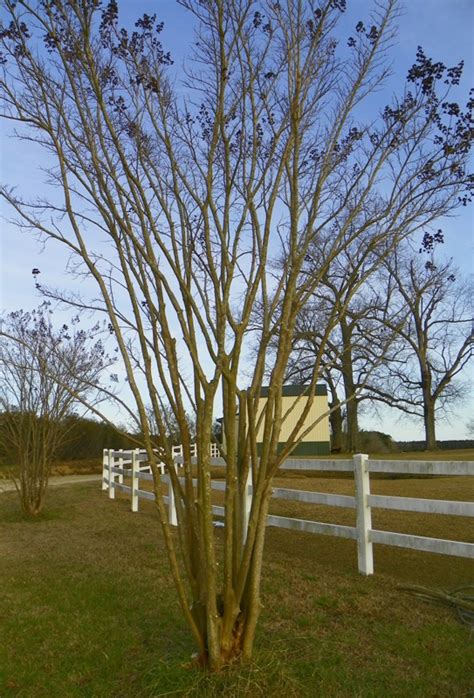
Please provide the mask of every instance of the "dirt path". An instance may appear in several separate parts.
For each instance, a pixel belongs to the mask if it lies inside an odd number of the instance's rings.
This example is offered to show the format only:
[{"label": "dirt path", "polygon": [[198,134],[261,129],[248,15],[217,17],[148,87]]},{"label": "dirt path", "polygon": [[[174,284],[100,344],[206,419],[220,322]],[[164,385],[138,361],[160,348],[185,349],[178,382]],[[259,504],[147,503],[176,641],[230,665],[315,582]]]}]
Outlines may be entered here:
[{"label": "dirt path", "polygon": [[[91,481],[99,481],[102,479],[102,475],[96,474],[90,474],[86,475],[52,476],[49,481],[49,486],[58,486],[62,485],[83,483]],[[0,494],[4,492],[15,491],[15,487],[12,481],[8,480],[0,480]]]}]

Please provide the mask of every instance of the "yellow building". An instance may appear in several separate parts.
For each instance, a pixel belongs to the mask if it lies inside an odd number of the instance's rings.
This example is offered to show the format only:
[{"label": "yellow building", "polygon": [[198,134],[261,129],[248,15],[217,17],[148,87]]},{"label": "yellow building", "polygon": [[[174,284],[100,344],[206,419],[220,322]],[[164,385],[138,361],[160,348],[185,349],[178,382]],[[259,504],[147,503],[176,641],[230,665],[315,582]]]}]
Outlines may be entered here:
[{"label": "yellow building", "polygon": [[[306,426],[303,430],[313,424],[309,431],[291,454],[292,457],[312,457],[330,454],[330,431],[329,426],[327,389],[324,384],[317,384],[315,391],[315,398],[305,421]],[[304,409],[306,403],[305,394],[308,390],[308,385],[287,385],[282,388],[283,403],[282,413],[285,418],[282,427],[279,445],[280,451],[286,444],[286,440],[294,428]],[[257,419],[265,407],[268,396],[269,387],[262,387],[257,412]],[[264,426],[262,422],[257,429],[257,447],[260,452],[263,439],[263,432]],[[222,423],[222,419],[216,420]]]},{"label": "yellow building", "polygon": [[[325,455],[330,454],[330,435],[328,413],[327,387],[323,384],[317,384],[315,391],[315,398],[305,421],[305,428],[314,425],[291,454],[292,457],[297,456],[303,457]],[[295,427],[304,409],[306,403],[305,394],[308,390],[308,385],[287,385],[282,388],[283,403],[282,408],[282,414],[286,417],[282,425],[279,448],[283,448],[287,438]],[[258,414],[264,409],[269,390],[269,387],[262,387],[259,401]],[[257,431],[257,444],[261,445],[263,438],[263,423]]]}]

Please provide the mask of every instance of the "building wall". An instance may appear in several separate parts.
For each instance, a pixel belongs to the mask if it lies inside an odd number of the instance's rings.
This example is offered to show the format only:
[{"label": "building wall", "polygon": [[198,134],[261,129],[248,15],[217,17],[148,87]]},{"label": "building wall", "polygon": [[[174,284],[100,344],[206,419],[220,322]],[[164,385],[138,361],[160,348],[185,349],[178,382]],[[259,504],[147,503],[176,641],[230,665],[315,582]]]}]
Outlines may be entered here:
[{"label": "building wall", "polygon": [[[298,397],[287,397],[283,396],[282,403],[282,411],[284,418],[281,433],[281,440],[286,441],[296,425],[304,410],[306,398],[302,398],[298,401]],[[313,426],[303,439],[303,442],[324,441],[329,441],[329,418],[326,416]],[[304,423],[308,426],[317,420],[328,408],[326,397],[316,396]],[[258,414],[264,409],[267,398],[262,397],[259,401]],[[257,431],[257,441],[263,440],[263,423]]]},{"label": "building wall", "polygon": [[[327,414],[310,429],[292,455],[297,456],[325,455],[330,453],[330,439],[329,420]],[[306,399],[303,395],[298,401],[298,394],[285,394],[285,388],[291,392],[295,393],[300,386],[284,386],[282,411],[284,418],[281,433],[279,446],[282,448],[302,414],[306,403]],[[325,386],[319,386],[310,411],[306,417],[305,424],[308,426],[313,423],[328,410],[328,404]],[[267,397],[263,394],[259,401],[258,414],[264,409]],[[257,442],[263,442],[263,423],[257,431]],[[324,394],[322,394],[322,388],[324,388]]]},{"label": "building wall", "polygon": [[[324,416],[308,433],[301,442],[293,451],[291,456],[296,456],[306,457],[326,455],[330,454],[330,432],[328,416]],[[292,385],[283,387],[283,414],[285,414],[292,405],[294,406],[282,425],[281,440],[278,447],[281,451],[286,444],[286,440],[294,427],[304,408],[305,402],[304,394],[297,404],[297,398],[308,387],[304,386]],[[316,386],[315,397],[312,407],[306,418],[306,424],[309,426],[328,410],[327,390],[325,385],[321,384]],[[264,387],[261,392],[257,414],[261,414],[266,402],[269,389]],[[261,451],[263,436],[263,425],[257,430],[257,450]]]}]

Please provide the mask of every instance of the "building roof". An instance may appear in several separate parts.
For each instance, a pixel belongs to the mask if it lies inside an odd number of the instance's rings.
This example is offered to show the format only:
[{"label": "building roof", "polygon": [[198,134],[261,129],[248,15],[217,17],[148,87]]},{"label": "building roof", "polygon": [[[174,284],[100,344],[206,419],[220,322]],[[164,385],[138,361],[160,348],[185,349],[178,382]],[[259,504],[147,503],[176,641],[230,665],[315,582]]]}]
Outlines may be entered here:
[{"label": "building roof", "polygon": [[[309,385],[294,384],[290,385],[286,385],[282,386],[282,395],[286,397],[287,396],[291,396],[308,395],[309,391]],[[327,386],[324,384],[317,384],[315,388],[315,396],[327,396]],[[260,395],[262,397],[267,397],[269,393],[269,386],[264,386],[261,388]]]}]

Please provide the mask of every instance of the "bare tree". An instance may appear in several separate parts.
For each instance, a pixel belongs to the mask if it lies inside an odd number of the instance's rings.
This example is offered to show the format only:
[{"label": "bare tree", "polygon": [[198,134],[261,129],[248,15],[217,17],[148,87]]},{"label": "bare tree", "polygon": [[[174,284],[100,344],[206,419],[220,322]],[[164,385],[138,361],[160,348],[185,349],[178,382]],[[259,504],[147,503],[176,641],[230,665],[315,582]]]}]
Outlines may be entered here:
[{"label": "bare tree", "polygon": [[[167,405],[163,404],[161,407],[160,417],[160,421],[165,424],[167,428],[166,435],[167,442],[173,445],[181,445],[180,427],[176,419],[175,412]],[[159,435],[160,432],[153,408],[148,408],[147,415],[149,425],[152,439],[156,439],[156,445],[159,448],[163,435]],[[190,438],[195,439],[195,425],[192,416],[188,414],[187,416],[189,427]],[[158,433],[157,437],[153,436]]]},{"label": "bare tree", "polygon": [[[371,382],[376,379],[377,371],[380,366],[390,360],[395,335],[393,330],[389,331],[382,321],[389,316],[393,326],[400,323],[400,308],[393,312],[391,308],[391,291],[388,285],[383,286],[374,279],[374,274],[386,258],[390,256],[400,240],[395,236],[390,242],[390,247],[378,245],[374,250],[370,230],[362,231],[356,245],[351,246],[333,262],[310,300],[299,315],[294,336],[294,346],[287,370],[303,377],[308,376],[324,342],[325,348],[324,360],[322,364],[324,378],[329,385],[332,398],[332,425],[336,435],[336,447],[342,447],[342,424],[341,409],[345,410],[346,431],[345,446],[350,452],[358,449],[359,421],[359,408],[362,402],[371,399]],[[303,273],[313,275],[313,266],[321,259],[322,250],[312,249]],[[337,323],[332,318],[332,310],[337,309]],[[328,328],[328,319],[332,326]]]},{"label": "bare tree", "polygon": [[36,516],[42,511],[53,459],[65,441],[72,423],[68,418],[81,401],[93,402],[92,396],[96,395],[99,377],[107,362],[101,341],[91,343],[90,333],[79,329],[74,321],[71,328],[65,325],[56,331],[52,325],[47,304],[30,313],[20,311],[11,313],[4,318],[0,335],[0,419],[1,451],[16,468],[14,480],[18,492],[23,513],[28,516]]},{"label": "bare tree", "polygon": [[[330,390],[330,416],[333,450],[344,448],[353,452],[359,448],[359,413],[361,403],[371,400],[371,382],[377,379],[377,369],[390,358],[395,335],[393,330],[389,331],[384,319],[389,317],[393,326],[403,320],[400,309],[391,310],[392,288],[375,275],[385,259],[391,256],[404,236],[393,235],[382,242],[370,225],[370,205],[352,222],[352,234],[357,225],[358,232],[357,239],[328,264],[326,272],[298,316],[293,337],[293,346],[286,370],[287,380],[304,383],[311,378],[315,362],[321,354],[321,373]],[[310,246],[302,272],[303,276],[311,277],[317,273],[326,254],[327,241],[323,238],[314,241]],[[287,260],[282,259],[280,263],[283,269]],[[271,347],[278,346],[275,338]],[[343,438],[343,421],[346,429]],[[374,234],[378,242],[374,245]]]},{"label": "bare tree", "polygon": [[373,306],[364,310],[359,304],[356,310],[355,304],[339,316],[338,324],[332,331],[329,338],[325,338],[324,316],[312,312],[312,303],[302,311],[298,321],[294,338],[294,347],[288,363],[287,378],[291,382],[305,383],[312,370],[321,348],[321,341],[325,341],[326,349],[321,364],[321,377],[329,388],[330,400],[331,446],[334,451],[347,450],[355,453],[359,447],[359,416],[361,404],[371,399],[370,385],[376,376],[378,367],[389,360],[391,347],[393,343],[393,334],[381,333],[380,328],[375,319],[377,308]]},{"label": "bare tree", "polygon": [[387,326],[396,333],[396,357],[386,364],[379,388],[375,390],[376,398],[407,413],[424,419],[426,450],[436,450],[436,415],[446,414],[448,408],[461,404],[468,388],[465,378],[465,370],[472,357],[474,338],[472,330],[472,285],[462,279],[451,261],[437,262],[432,253],[427,263],[419,256],[414,256],[411,249],[400,250],[392,259],[386,261],[386,270],[397,291],[398,303],[406,317],[406,323],[394,327],[389,318],[385,319]]},{"label": "bare tree", "polygon": [[[419,223],[453,208],[472,182],[463,169],[469,148],[467,117],[459,107],[453,117],[445,106],[451,85],[459,83],[462,66],[447,69],[419,52],[404,93],[365,125],[356,120],[364,99],[380,87],[389,72],[384,57],[394,37],[395,0],[375,3],[367,27],[360,21],[346,44],[338,45],[336,31],[346,0],[262,2],[247,0],[183,0],[180,4],[194,16],[197,35],[188,67],[178,75],[159,37],[163,27],[154,16],[144,15],[131,31],[119,27],[117,2],[42,0],[3,0],[10,23],[2,29],[4,60],[1,84],[3,116],[23,126],[21,137],[42,144],[56,161],[48,176],[60,191],[29,203],[5,187],[2,194],[17,213],[22,225],[65,246],[99,287],[99,301],[85,303],[107,316],[121,352],[155,478],[156,501],[180,604],[198,646],[198,662],[215,670],[230,661],[251,656],[260,605],[260,584],[266,519],[274,474],[304,435],[322,358],[316,357],[302,413],[282,452],[277,449],[283,420],[282,386],[298,313],[326,273],[329,266],[361,233],[354,223],[365,209],[376,246],[410,233]],[[210,444],[215,410],[222,406],[226,469],[225,522],[221,555],[212,520]],[[174,492],[179,526],[175,537],[168,524],[147,412],[151,403]],[[184,483],[176,477],[167,430],[159,406],[168,403],[176,417],[184,450]],[[318,238],[325,243],[326,255],[311,278],[300,275],[310,244]],[[270,386],[265,410],[258,410],[267,346],[277,333],[278,341],[270,370]],[[260,353],[249,365],[252,309],[258,301],[263,310],[259,333]],[[193,484],[188,411],[194,412],[197,447],[197,488]],[[248,527],[244,526],[243,491],[250,471],[253,478],[253,498]],[[284,253],[285,270],[273,276],[268,262]],[[259,425],[263,431],[263,449],[257,458],[256,436]]]},{"label": "bare tree", "polygon": [[[316,307],[310,302],[301,311],[296,324],[293,339],[293,348],[288,361],[285,380],[290,383],[305,384],[310,380],[314,368],[314,364],[321,351],[321,338],[325,335],[326,319],[320,307]],[[329,391],[329,419],[331,427],[331,450],[338,452],[343,449],[343,412],[344,402],[340,396],[340,373],[334,367],[333,345],[331,341],[332,334],[326,341],[326,351],[321,354],[320,367],[320,377],[327,384]],[[270,344],[269,351],[271,352],[274,344]]]}]

